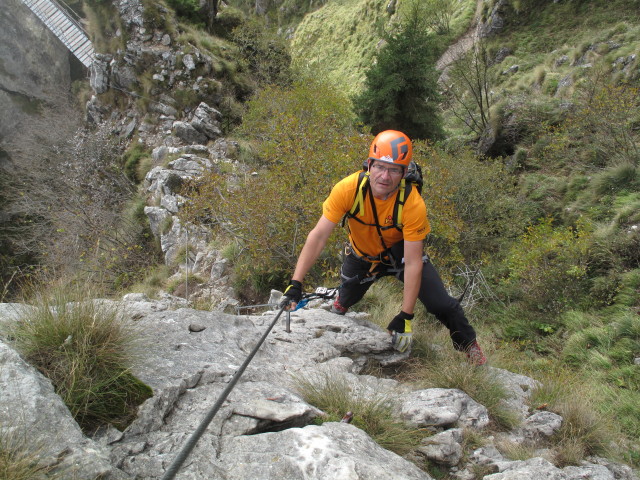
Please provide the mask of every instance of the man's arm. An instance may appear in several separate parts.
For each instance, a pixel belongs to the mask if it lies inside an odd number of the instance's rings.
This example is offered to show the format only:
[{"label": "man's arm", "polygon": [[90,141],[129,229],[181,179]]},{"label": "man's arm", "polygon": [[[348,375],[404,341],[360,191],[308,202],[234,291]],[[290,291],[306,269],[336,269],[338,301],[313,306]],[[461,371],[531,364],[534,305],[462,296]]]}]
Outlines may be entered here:
[{"label": "man's arm", "polygon": [[292,279],[302,282],[304,278],[315,262],[324,248],[327,242],[329,237],[337,224],[331,221],[323,215],[308,235],[302,250],[299,256]]},{"label": "man's arm", "polygon": [[402,311],[409,314],[413,314],[421,283],[422,271],[423,241],[404,241],[404,259],[405,263],[404,270],[404,290],[402,307]]}]

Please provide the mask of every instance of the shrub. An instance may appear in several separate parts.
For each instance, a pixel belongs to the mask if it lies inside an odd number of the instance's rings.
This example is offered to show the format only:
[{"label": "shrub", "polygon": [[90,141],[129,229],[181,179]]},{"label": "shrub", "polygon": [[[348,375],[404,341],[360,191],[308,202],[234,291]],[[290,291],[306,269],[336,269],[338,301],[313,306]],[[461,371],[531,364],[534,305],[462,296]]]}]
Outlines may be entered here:
[{"label": "shrub", "polygon": [[[347,102],[340,92],[314,79],[302,79],[289,88],[275,86],[267,87],[249,102],[249,109],[238,133],[255,142],[257,157],[257,174],[227,181],[223,176],[212,174],[188,185],[185,192],[191,199],[183,211],[187,220],[202,224],[221,225],[246,248],[244,256],[235,268],[237,285],[253,285],[265,293],[275,286],[274,282],[284,282],[290,275],[306,236],[321,215],[321,203],[337,180],[359,168],[368,151],[370,139],[359,134],[352,126],[353,118]],[[330,270],[339,264],[334,252],[340,248],[335,236],[328,244],[328,255],[320,259],[310,276],[309,281],[322,279],[324,271]]]},{"label": "shrub", "polygon": [[[425,198],[434,235],[443,236],[456,243],[467,262],[476,261],[484,255],[498,251],[505,238],[512,238],[521,234],[531,214],[529,204],[518,199],[513,182],[500,161],[486,158],[478,158],[469,148],[448,152],[440,148],[418,143],[414,150],[417,161],[423,163],[425,175]],[[452,258],[453,262],[460,260]]]},{"label": "shrub", "polygon": [[543,218],[537,225],[529,227],[519,242],[513,246],[507,260],[509,271],[508,281],[517,283],[527,294],[524,300],[530,307],[543,312],[560,312],[577,303],[581,297],[587,269],[586,258],[589,228],[585,224],[574,227],[554,227],[552,217]]},{"label": "shrub", "polygon": [[592,78],[578,91],[576,106],[569,111],[563,125],[553,133],[553,147],[546,151],[549,158],[561,161],[567,158],[573,158],[573,165],[589,168],[600,168],[613,165],[629,164],[636,167],[640,159],[637,130],[635,126],[638,107],[638,88],[622,85],[618,86],[603,84],[602,79]]},{"label": "shrub", "polygon": [[273,84],[286,86],[290,83],[291,75],[289,68],[291,61],[286,45],[282,37],[269,30],[266,25],[254,18],[244,22],[234,29],[232,33],[232,40],[238,46],[241,58],[246,62],[252,77],[261,86]]},{"label": "shrub", "polygon": [[200,14],[200,2],[197,0],[167,0],[167,2],[175,11],[178,16],[188,20],[195,23],[202,23],[202,17]]},{"label": "shrub", "polygon": [[134,357],[135,331],[120,318],[117,309],[107,303],[98,301],[71,301],[80,298],[93,298],[85,292],[78,292],[72,295],[57,293],[52,300],[41,296],[34,312],[22,317],[12,332],[19,350],[25,358],[50,380],[75,419],[85,432],[90,432],[100,425],[111,423],[123,429],[135,416],[137,406],[152,395],[151,389],[132,375],[130,371]]},{"label": "shrub", "polygon": [[122,171],[123,145],[113,134],[113,125],[108,123],[96,125],[93,129],[77,127],[73,122],[78,116],[71,105],[62,104],[59,109],[49,111],[41,118],[36,119],[20,134],[26,137],[18,140],[24,146],[14,157],[24,168],[17,183],[8,186],[14,201],[12,214],[22,221],[14,221],[16,254],[29,253],[38,256],[40,271],[44,276],[53,275],[68,279],[80,278],[97,282],[106,288],[116,289],[131,282],[155,258],[148,253],[155,253],[146,217],[139,215],[140,209],[128,210],[131,203],[135,203],[135,185]]},{"label": "shrub", "polygon": [[150,0],[142,0],[143,8],[143,20],[145,27],[151,30],[167,30],[169,26],[167,20],[168,16],[167,15],[168,11],[158,2]]}]

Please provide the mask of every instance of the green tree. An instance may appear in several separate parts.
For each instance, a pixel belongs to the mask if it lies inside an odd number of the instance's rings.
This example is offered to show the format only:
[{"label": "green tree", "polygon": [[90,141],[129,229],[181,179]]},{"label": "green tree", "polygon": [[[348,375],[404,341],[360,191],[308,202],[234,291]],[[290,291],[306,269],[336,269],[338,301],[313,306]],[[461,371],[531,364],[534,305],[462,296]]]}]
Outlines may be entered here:
[{"label": "green tree", "polygon": [[435,63],[438,50],[434,36],[428,33],[426,22],[417,8],[412,10],[393,32],[385,35],[386,44],[381,48],[373,65],[366,73],[364,90],[354,98],[354,109],[363,123],[370,126],[373,134],[389,128],[402,130],[412,138],[429,139],[433,140],[441,138],[443,134],[438,104],[439,100]]}]

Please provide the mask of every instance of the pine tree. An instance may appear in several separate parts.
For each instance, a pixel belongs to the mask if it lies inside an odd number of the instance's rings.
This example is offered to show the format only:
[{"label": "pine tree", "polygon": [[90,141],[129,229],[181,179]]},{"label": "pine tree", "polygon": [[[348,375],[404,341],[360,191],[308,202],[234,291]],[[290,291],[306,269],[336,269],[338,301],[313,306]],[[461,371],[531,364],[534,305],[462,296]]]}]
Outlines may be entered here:
[{"label": "pine tree", "polygon": [[443,133],[438,105],[440,97],[437,86],[437,74],[435,67],[437,49],[434,36],[428,33],[419,15],[415,14],[407,18],[394,32],[385,35],[386,44],[379,51],[376,61],[367,72],[364,90],[354,98],[354,106],[360,120],[371,128],[371,133],[375,135],[382,130],[391,129],[401,130],[412,138],[436,140],[442,137]]}]

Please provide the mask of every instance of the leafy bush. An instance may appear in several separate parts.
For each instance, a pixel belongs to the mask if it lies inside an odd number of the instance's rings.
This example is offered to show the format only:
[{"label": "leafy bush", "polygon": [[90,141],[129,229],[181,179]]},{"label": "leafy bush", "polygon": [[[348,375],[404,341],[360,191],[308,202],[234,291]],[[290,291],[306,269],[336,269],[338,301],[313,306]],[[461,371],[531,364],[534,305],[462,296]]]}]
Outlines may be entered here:
[{"label": "leafy bush", "polygon": [[587,225],[579,225],[575,227],[554,227],[552,217],[543,218],[537,225],[530,226],[519,242],[513,246],[507,260],[509,271],[508,281],[516,283],[524,293],[523,301],[532,308],[543,312],[558,313],[579,302],[586,277],[588,239],[589,229]]},{"label": "leafy bush", "polygon": [[134,359],[135,333],[119,316],[118,311],[107,303],[96,301],[71,301],[91,297],[87,291],[73,295],[57,294],[52,300],[42,297],[33,313],[26,314],[16,325],[12,332],[19,350],[23,356],[50,380],[75,419],[85,432],[90,432],[99,426],[109,422],[122,429],[134,418],[137,406],[152,395],[151,389],[129,373]]},{"label": "leafy bush", "polygon": [[275,84],[285,86],[290,83],[291,75],[289,68],[291,61],[286,44],[283,39],[274,32],[270,31],[265,24],[254,18],[244,22],[233,30],[231,39],[239,48],[240,56],[247,64],[252,77],[260,85]]},{"label": "leafy bush", "polygon": [[[336,90],[315,79],[303,79],[294,83],[290,89],[277,86],[267,87],[251,100],[243,124],[238,132],[254,142],[258,157],[254,161],[257,174],[228,180],[221,176],[212,174],[187,187],[188,196],[192,199],[183,211],[187,219],[198,223],[223,225],[241,244],[245,253],[235,269],[237,286],[243,285],[265,292],[270,288],[280,287],[290,275],[306,236],[321,215],[321,203],[337,180],[359,168],[368,151],[370,139],[359,134],[352,126],[353,118],[345,98]],[[326,256],[322,257],[308,280],[321,279],[324,272],[337,268],[338,260],[335,254],[342,247],[334,237],[329,243]]]},{"label": "leafy bush", "polygon": [[639,102],[638,89],[623,85],[618,86],[605,84],[597,78],[591,78],[579,92],[577,96],[578,102],[569,112],[562,126],[554,132],[552,145],[544,151],[550,162],[564,163],[569,157],[574,166],[590,169],[626,164],[636,167],[640,159],[640,154],[637,130],[635,127]]},{"label": "leafy bush", "polygon": [[167,2],[175,11],[178,16],[188,20],[192,22],[201,22],[202,24],[202,19],[200,15],[200,2],[197,0],[167,0]]},{"label": "leafy bush", "polygon": [[[500,161],[484,158],[478,158],[470,149],[461,149],[449,152],[438,147],[424,146],[418,142],[416,156],[426,173],[425,197],[428,207],[434,235],[441,236],[446,232],[450,232],[448,238],[456,242],[462,254],[467,262],[478,261],[484,256],[498,251],[504,242],[521,234],[528,220],[532,216],[530,203],[518,197],[514,184]],[[456,211],[448,212],[453,207]]]}]

